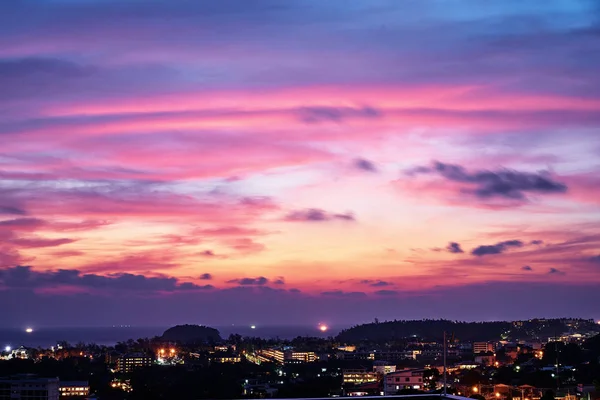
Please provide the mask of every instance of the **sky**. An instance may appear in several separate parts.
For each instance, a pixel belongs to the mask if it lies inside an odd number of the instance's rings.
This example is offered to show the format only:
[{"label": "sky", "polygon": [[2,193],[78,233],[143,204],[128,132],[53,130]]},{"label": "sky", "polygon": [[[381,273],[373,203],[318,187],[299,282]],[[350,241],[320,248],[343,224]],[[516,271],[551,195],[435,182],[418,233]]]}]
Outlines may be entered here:
[{"label": "sky", "polygon": [[593,0],[404,0],[243,0],[201,1],[23,0],[0,4],[0,306],[6,326],[66,326],[203,324],[353,324],[378,319],[431,318],[489,320],[565,316],[600,318],[600,6]]}]

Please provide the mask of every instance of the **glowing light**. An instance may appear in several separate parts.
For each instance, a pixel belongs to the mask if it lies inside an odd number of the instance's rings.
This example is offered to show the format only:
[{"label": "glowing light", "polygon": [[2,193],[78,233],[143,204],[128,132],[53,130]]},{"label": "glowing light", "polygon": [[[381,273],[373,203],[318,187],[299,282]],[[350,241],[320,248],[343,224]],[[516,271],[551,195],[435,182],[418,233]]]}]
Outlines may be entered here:
[{"label": "glowing light", "polygon": [[32,333],[33,331],[33,329],[31,328],[26,328],[25,332],[26,331],[28,333]]},{"label": "glowing light", "polygon": [[326,332],[328,329],[327,325],[322,324],[319,326],[319,330],[322,332]]},{"label": "glowing light", "polygon": [[12,350],[10,346],[6,346],[4,350],[7,352],[10,352]]},{"label": "glowing light", "polygon": [[252,329],[256,329],[256,326],[255,325],[251,325],[250,328]]},{"label": "glowing light", "polygon": [[170,353],[172,354],[175,353],[175,349],[170,349]]},{"label": "glowing light", "polygon": [[473,392],[477,393],[479,389],[478,390],[478,386],[477,388],[476,386],[472,388]]},{"label": "glowing light", "polygon": [[495,396],[498,398],[500,397],[500,393],[496,392]]}]

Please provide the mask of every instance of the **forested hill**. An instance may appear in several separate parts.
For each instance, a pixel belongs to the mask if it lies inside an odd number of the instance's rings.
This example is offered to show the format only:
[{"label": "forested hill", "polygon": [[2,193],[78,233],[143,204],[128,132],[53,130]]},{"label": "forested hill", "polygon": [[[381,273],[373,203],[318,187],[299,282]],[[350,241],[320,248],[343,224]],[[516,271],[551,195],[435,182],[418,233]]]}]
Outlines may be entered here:
[{"label": "forested hill", "polygon": [[441,340],[444,331],[462,341],[481,341],[507,339],[541,339],[546,340],[550,337],[575,330],[580,331],[597,331],[599,327],[593,320],[574,319],[534,319],[530,320],[509,322],[505,321],[491,322],[466,322],[443,320],[400,320],[372,323],[360,325],[344,330],[338,335],[338,339],[343,342],[374,341],[383,341],[396,340],[415,336],[428,340]]},{"label": "forested hill", "polygon": [[162,336],[162,339],[172,341],[177,341],[185,343],[214,343],[222,341],[218,330],[210,327],[195,325],[177,325],[165,331]]},{"label": "forested hill", "polygon": [[499,340],[502,333],[508,331],[511,327],[511,322],[458,322],[446,320],[402,320],[396,321],[377,322],[355,326],[351,328],[344,330],[338,335],[339,340],[344,342],[371,341],[385,341],[410,337],[415,336],[429,340],[441,340],[444,330],[462,341],[477,340]]}]

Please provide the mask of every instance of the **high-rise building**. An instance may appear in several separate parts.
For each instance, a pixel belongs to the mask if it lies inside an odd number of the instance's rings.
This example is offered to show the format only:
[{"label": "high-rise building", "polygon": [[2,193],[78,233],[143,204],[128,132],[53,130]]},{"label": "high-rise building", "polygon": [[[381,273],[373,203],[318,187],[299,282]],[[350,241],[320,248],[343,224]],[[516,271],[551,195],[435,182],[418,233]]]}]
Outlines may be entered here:
[{"label": "high-rise building", "polygon": [[17,375],[9,377],[0,378],[0,400],[59,400],[59,378],[39,378],[34,375]]}]

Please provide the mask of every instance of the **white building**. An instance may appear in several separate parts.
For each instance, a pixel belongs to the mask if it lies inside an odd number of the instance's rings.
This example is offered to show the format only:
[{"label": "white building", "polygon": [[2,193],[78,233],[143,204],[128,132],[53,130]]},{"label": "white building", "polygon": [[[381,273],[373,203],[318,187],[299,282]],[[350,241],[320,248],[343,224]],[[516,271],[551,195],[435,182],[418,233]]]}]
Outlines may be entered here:
[{"label": "white building", "polygon": [[32,375],[18,375],[13,377],[0,378],[0,400],[59,400],[59,378],[38,378]]},{"label": "white building", "polygon": [[422,369],[404,369],[389,373],[384,376],[384,395],[392,395],[403,389],[410,389],[423,390],[424,386],[423,378],[424,370]]}]

